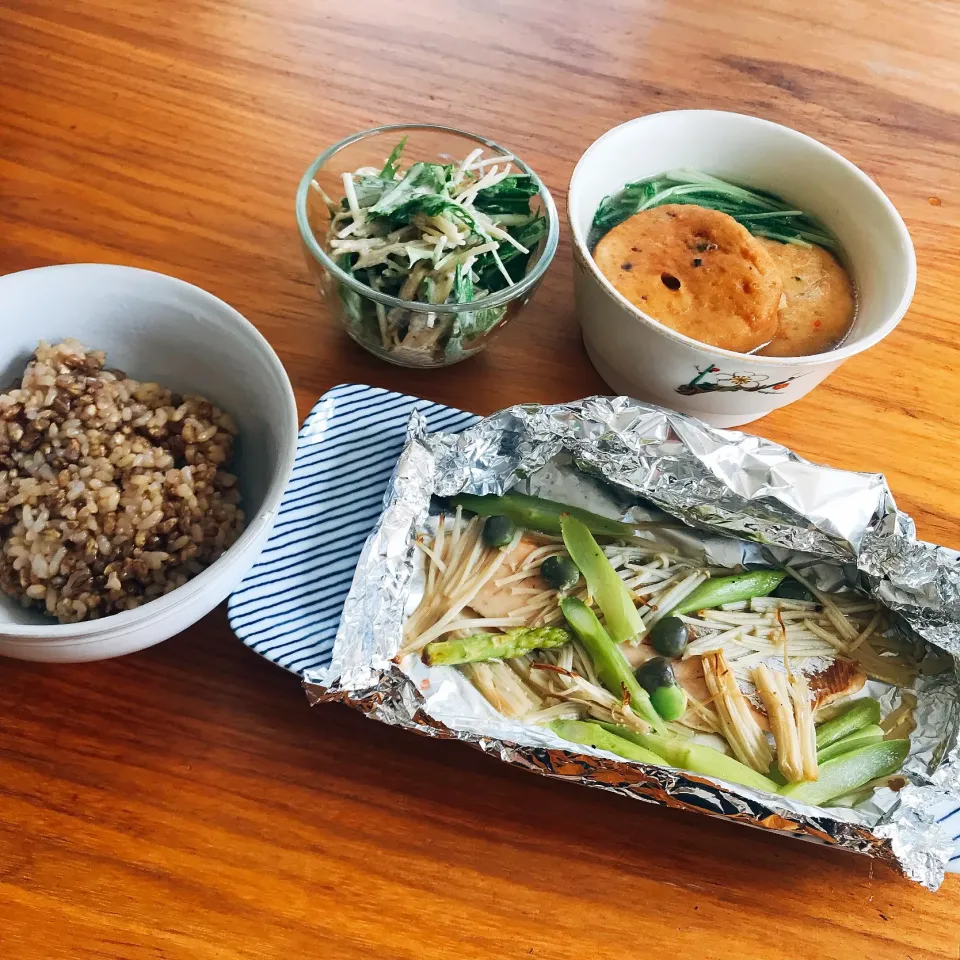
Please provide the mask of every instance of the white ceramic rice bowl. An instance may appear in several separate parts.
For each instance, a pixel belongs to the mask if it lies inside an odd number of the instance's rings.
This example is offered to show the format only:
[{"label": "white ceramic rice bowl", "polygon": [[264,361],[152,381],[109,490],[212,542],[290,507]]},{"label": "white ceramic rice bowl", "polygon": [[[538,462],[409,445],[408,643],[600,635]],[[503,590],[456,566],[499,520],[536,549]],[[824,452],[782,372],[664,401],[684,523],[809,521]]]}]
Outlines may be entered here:
[{"label": "white ceramic rice bowl", "polygon": [[182,587],[136,609],[77,624],[62,625],[0,593],[0,655],[36,661],[77,662],[104,659],[144,649],[183,631],[221,603],[251,568],[269,535],[293,463],[298,425],[295,401],[289,380],[276,354],[258,331],[235,310],[206,291],[169,276],[134,268],[97,264],[75,264],[29,270],[0,278],[0,391],[20,375],[40,339],[53,342],[73,337],[92,349],[106,350],[108,366],[120,368],[136,379],[157,382],[178,392],[201,394],[230,414],[239,428],[231,470],[238,478],[247,525],[243,535],[220,559]]}]

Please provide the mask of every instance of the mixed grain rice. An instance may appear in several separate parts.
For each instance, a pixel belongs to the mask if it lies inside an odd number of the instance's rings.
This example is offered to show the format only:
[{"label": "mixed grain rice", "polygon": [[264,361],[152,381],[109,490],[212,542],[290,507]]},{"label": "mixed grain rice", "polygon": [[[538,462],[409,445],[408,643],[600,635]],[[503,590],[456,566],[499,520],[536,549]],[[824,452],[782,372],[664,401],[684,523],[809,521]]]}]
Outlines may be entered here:
[{"label": "mixed grain rice", "polygon": [[104,370],[105,353],[89,350],[72,339],[55,346],[41,343],[28,365],[21,384],[0,395],[0,590],[29,606],[37,607],[65,623],[92,619],[139,606],[182,585],[217,559],[241,535],[244,519],[235,477],[228,472],[236,429],[229,416],[200,396],[179,396],[153,383],[139,383],[119,371]]}]

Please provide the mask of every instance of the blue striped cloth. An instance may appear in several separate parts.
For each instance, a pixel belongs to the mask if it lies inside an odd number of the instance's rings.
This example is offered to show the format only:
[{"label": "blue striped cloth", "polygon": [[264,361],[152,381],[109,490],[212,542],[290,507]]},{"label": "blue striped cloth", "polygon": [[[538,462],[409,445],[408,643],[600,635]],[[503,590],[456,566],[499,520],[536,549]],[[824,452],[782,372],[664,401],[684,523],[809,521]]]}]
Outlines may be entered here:
[{"label": "blue striped cloth", "polygon": [[361,550],[380,513],[386,487],[403,446],[408,419],[414,408],[427,418],[430,431],[457,432],[477,421],[477,416],[396,392],[362,385],[339,385],[324,395],[310,413],[299,434],[295,466],[280,507],[274,529],[258,561],[228,601],[228,614],[233,631],[251,649],[287,670],[299,673],[328,664],[339,620]]},{"label": "blue striped cloth", "polygon": [[[386,487],[403,446],[409,414],[415,409],[426,417],[431,431],[459,432],[480,419],[474,415],[403,394],[363,385],[339,385],[324,395],[310,413],[301,430],[293,474],[283,498],[275,527],[259,560],[228,601],[229,623],[238,637],[255,652],[287,670],[299,673],[328,665],[339,620],[361,550],[380,513]],[[934,813],[960,844],[960,803],[945,803]],[[960,873],[960,845],[949,869]]]}]

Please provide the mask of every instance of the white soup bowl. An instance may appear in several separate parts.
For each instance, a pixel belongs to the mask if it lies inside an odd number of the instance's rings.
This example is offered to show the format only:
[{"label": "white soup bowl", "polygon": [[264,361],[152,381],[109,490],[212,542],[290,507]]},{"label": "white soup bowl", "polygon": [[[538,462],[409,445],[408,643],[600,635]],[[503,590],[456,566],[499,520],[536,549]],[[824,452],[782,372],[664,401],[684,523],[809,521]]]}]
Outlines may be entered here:
[{"label": "white soup bowl", "polygon": [[[613,128],[592,144],[577,163],[569,186],[568,211],[574,242],[574,279],[577,311],[588,355],[601,376],[615,391],[685,412],[721,428],[743,425],[804,396],[847,359],[875,345],[894,329],[910,305],[916,281],[916,260],[909,233],[892,203],[867,175],[843,157],[817,141],[782,125],[735,113],[689,110],[646,115]],[[631,304],[600,272],[586,243],[599,202],[631,182],[678,169],[695,169],[734,183],[774,193],[823,222],[836,235],[857,288],[858,308],[853,327],[841,346],[824,354],[791,358],[746,355],[702,344],[660,323]]]}]

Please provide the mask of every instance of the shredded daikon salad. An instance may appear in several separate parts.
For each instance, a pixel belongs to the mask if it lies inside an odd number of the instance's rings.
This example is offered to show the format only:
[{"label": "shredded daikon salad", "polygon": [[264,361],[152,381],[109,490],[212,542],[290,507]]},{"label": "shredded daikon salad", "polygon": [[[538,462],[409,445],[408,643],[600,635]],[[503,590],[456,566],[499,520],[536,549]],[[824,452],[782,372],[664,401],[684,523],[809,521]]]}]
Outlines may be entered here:
[{"label": "shredded daikon salad", "polygon": [[[513,157],[506,155],[487,156],[478,148],[459,162],[443,164],[419,161],[401,169],[405,137],[380,169],[365,166],[343,176],[344,197],[338,202],[331,201],[314,180],[313,188],[321,194],[331,213],[326,243],[338,265],[368,287],[400,299],[436,305],[469,303],[517,283],[524,275],[532,251],[546,233],[546,220],[530,207],[540,188],[534,177],[514,170]],[[389,308],[342,286],[341,297],[355,332],[402,360],[454,359],[505,317],[505,306],[459,313]]]},{"label": "shredded daikon salad", "polygon": [[[870,679],[909,688],[918,674],[913,649],[890,628],[881,605],[856,593],[823,593],[790,567],[788,575],[809,592],[810,600],[762,596],[678,615],[675,610],[706,582],[734,571],[700,566],[661,542],[637,538],[635,542],[604,544],[601,550],[627,589],[642,621],[642,631],[618,647],[632,669],[656,656],[649,643],[650,632],[664,616],[677,617],[687,628],[684,650],[672,660],[678,682],[688,695],[685,713],[667,726],[681,738],[708,738],[749,768],[766,775],[775,760],[787,783],[817,779],[816,722],[826,717],[832,704],[846,702]],[[565,624],[560,604],[565,597],[581,598],[603,623],[603,613],[581,578],[566,589],[552,589],[540,573],[545,561],[567,555],[563,539],[518,528],[509,541],[494,548],[483,541],[484,518],[465,518],[459,508],[440,517],[434,534],[423,532],[415,540],[426,561],[423,599],[405,624],[401,658],[417,652],[425,658],[438,641],[481,639],[495,647],[500,633],[507,639],[526,629],[550,637],[551,646],[513,657],[481,656],[455,665],[498,712],[522,722],[541,725],[560,720],[593,720],[615,724],[643,735],[652,727],[632,709],[628,697],[617,696],[598,679],[598,668],[573,631],[557,639],[548,629]],[[884,735],[906,737],[913,726],[910,693],[904,693],[903,706],[884,721]]]}]

